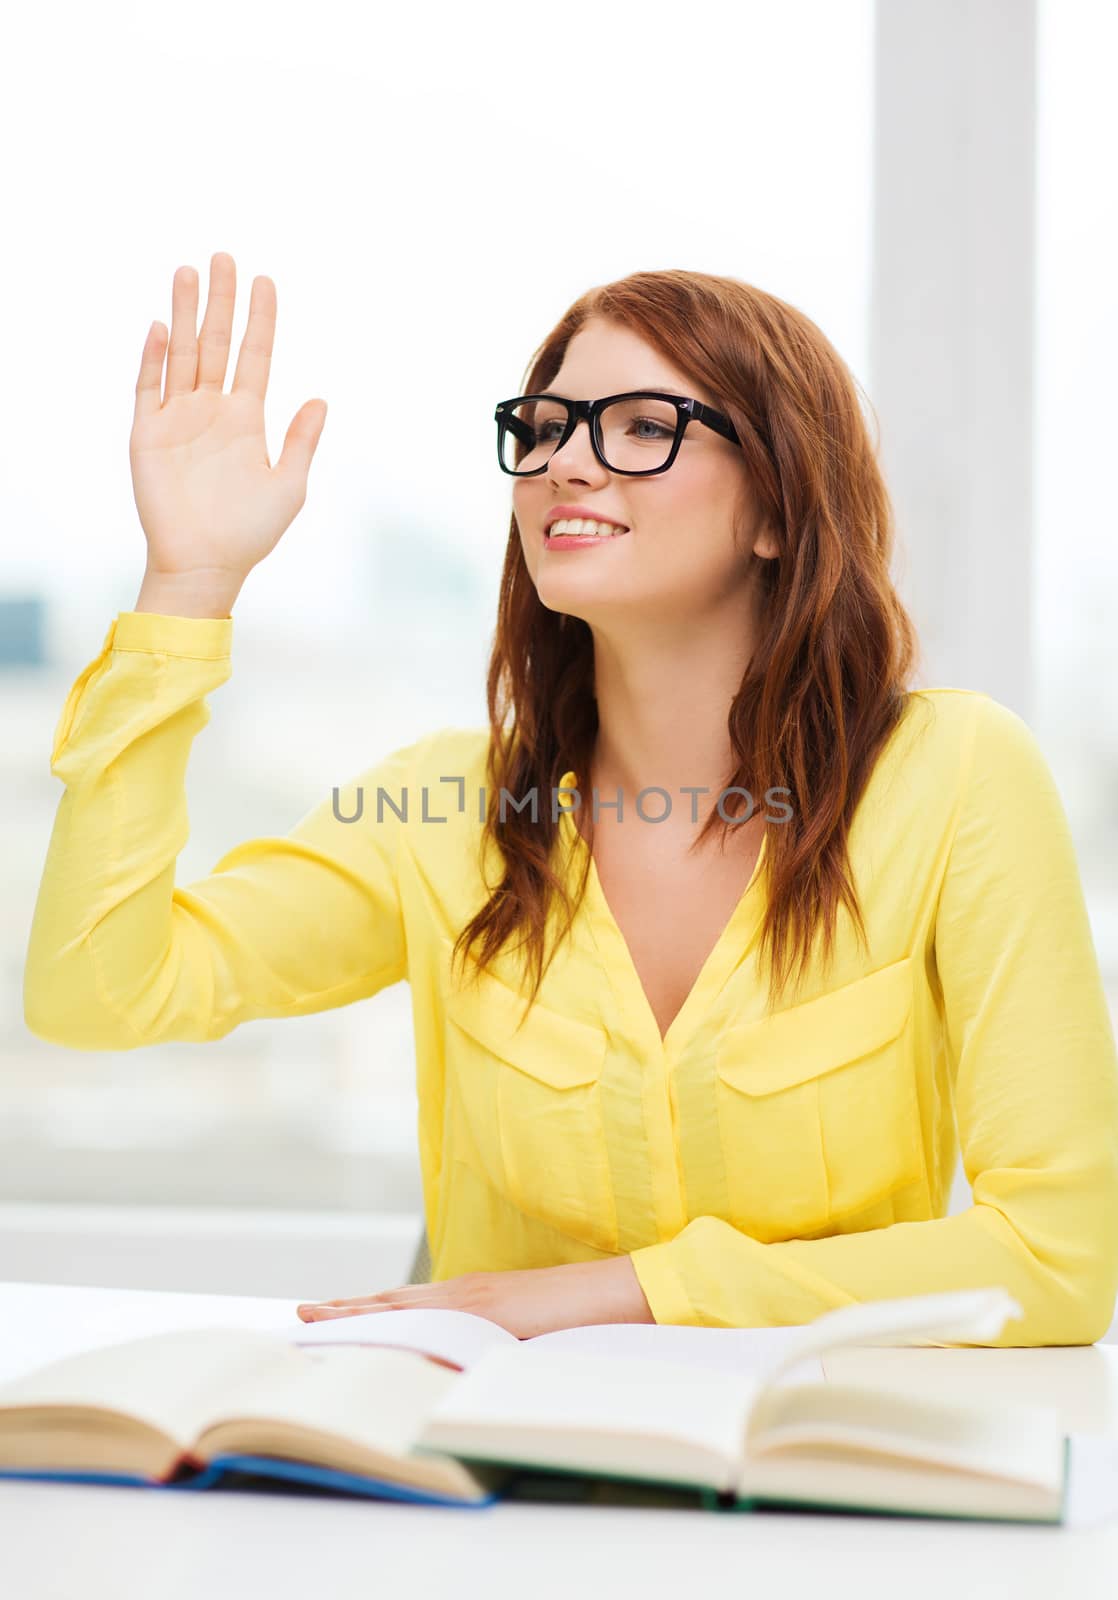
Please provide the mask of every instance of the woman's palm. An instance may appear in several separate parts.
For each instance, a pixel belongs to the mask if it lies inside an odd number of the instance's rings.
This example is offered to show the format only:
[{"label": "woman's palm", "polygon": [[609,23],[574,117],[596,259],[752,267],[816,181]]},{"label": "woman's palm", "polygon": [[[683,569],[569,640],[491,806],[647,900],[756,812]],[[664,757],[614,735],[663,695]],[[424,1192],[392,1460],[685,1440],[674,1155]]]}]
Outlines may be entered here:
[{"label": "woman's palm", "polygon": [[[263,407],[275,328],[275,288],[266,276],[254,279],[248,321],[230,393],[224,393],[235,292],[235,267],[231,257],[221,252],[212,257],[209,301],[202,328],[196,338],[197,284],[192,268],[175,273],[171,339],[164,345],[162,323],[151,327],[136,388],[136,408],[130,444],[130,458],[136,504],[148,542],[148,570],[164,574],[221,571],[242,577],[272,550],[305,501],[308,470],[325,418],[325,402],[308,401],[292,419],[280,459],[273,468],[268,460]],[[160,400],[160,385],[166,353],[166,394]]]}]

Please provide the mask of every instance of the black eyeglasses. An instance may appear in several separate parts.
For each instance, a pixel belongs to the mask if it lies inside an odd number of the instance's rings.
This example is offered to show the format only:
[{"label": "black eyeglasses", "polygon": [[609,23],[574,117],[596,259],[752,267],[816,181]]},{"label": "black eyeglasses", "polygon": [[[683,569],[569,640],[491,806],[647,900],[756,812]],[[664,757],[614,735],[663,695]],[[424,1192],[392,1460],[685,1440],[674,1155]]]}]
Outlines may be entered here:
[{"label": "black eyeglasses", "polygon": [[676,457],[689,421],[699,422],[741,446],[729,417],[695,399],[649,390],[612,395],[593,401],[576,401],[545,392],[517,397],[498,403],[494,416],[498,426],[498,457],[501,470],[512,475],[537,475],[545,471],[552,455],[568,441],[581,420],[588,423],[593,451],[598,461],[610,472],[631,476],[651,475],[669,470]]}]

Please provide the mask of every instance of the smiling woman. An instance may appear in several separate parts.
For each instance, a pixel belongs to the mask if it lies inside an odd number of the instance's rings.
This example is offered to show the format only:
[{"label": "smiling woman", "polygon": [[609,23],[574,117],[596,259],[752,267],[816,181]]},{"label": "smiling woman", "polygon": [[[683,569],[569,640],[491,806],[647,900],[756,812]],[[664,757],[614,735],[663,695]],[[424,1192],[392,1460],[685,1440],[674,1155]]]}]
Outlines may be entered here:
[{"label": "smiling woman", "polygon": [[[1067,820],[1039,745],[1022,719],[987,695],[955,687],[910,689],[916,638],[889,578],[891,510],[854,381],[820,329],[787,303],[735,279],[681,271],[638,273],[585,294],[544,341],[516,396],[496,409],[499,463],[514,484],[487,689],[488,726],[428,731],[327,796],[286,835],[248,839],[189,887],[173,881],[186,830],[185,773],[191,745],[231,667],[232,601],[300,507],[324,415],[312,401],[296,415],[274,469],[262,447],[275,292],[259,278],[231,395],[222,394],[233,297],[231,258],[215,255],[203,340],[194,339],[196,284],[178,276],[164,400],[162,324],[152,325],[138,384],[131,462],[150,558],[135,611],[121,613],[65,701],[50,765],[65,787],[44,870],[25,966],[25,1015],[33,1032],[80,1049],[129,1049],[170,1040],[218,1040],[250,1018],[296,1016],[345,1005],[407,978],[411,988],[431,1283],[303,1309],[308,1317],[402,1304],[474,1309],[521,1334],[612,1319],[749,1327],[802,1322],[849,1301],[1000,1284],[1024,1310],[996,1343],[1091,1342],[1107,1328],[1118,1283],[1118,1064]],[[945,1215],[959,1144],[974,1204]]]}]

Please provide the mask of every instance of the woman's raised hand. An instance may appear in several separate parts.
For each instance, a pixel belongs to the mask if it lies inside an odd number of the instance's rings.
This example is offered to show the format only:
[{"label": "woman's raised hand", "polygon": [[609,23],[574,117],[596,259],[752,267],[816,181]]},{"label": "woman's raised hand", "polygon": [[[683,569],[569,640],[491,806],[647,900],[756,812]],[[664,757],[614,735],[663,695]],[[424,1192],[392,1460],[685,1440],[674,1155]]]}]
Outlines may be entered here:
[{"label": "woman's raised hand", "polygon": [[[304,503],[309,469],[327,415],[325,400],[309,399],[292,418],[277,464],[269,463],[265,434],[264,407],[276,321],[276,290],[269,276],[253,279],[248,319],[230,392],[224,393],[235,301],[235,263],[228,253],[218,252],[211,258],[209,294],[203,325],[197,334],[198,276],[192,267],[180,267],[174,274],[169,345],[163,323],[152,324],[143,352],[130,443],[130,460],[135,500],[147,542],[146,584],[233,598],[248,572],[273,549]],[[162,400],[160,388],[166,356],[166,385]]]}]

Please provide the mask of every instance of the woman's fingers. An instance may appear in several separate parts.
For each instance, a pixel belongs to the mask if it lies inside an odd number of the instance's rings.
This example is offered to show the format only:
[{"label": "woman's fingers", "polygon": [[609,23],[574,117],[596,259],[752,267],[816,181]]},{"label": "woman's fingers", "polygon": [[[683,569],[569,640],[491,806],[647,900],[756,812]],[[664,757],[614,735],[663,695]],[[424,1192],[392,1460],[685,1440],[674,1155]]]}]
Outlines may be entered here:
[{"label": "woman's fingers", "polygon": [[365,1314],[373,1314],[397,1309],[390,1305],[370,1303],[369,1304],[346,1307],[331,1307],[313,1306],[309,1308],[298,1308],[301,1320],[310,1321],[340,1319]]},{"label": "woman's fingers", "polygon": [[211,257],[208,300],[205,315],[198,338],[198,356],[197,387],[222,391],[227,369],[235,304],[236,280],[235,262],[228,252],[217,252]]},{"label": "woman's fingers", "polygon": [[136,385],[136,398],[134,412],[134,421],[142,416],[159,411],[161,403],[162,377],[167,333],[165,325],[160,322],[154,322],[149,330],[142,354],[141,363]]},{"label": "woman's fingers", "polygon": [[408,1285],[388,1291],[351,1297],[305,1303],[305,1304],[318,1307],[336,1307],[363,1306],[371,1302],[382,1302],[388,1299],[416,1297],[431,1286],[427,1285]]},{"label": "woman's fingers", "polygon": [[311,464],[326,418],[327,407],[325,400],[314,400],[305,403],[296,414],[288,428],[281,453],[273,469],[281,475],[286,475],[298,481],[305,487]]},{"label": "woman's fingers", "polygon": [[197,363],[197,337],[198,275],[191,266],[178,268],[173,278],[172,321],[168,352],[165,400],[191,392],[195,386]]},{"label": "woman's fingers", "polygon": [[442,1286],[426,1284],[411,1285],[374,1295],[367,1295],[326,1301],[299,1303],[297,1313],[305,1320],[419,1306],[439,1299],[442,1292]]},{"label": "woman's fingers", "polygon": [[241,345],[232,387],[233,392],[246,391],[253,393],[263,402],[269,375],[276,319],[276,292],[274,283],[267,275],[260,275],[253,280],[247,326]]}]

